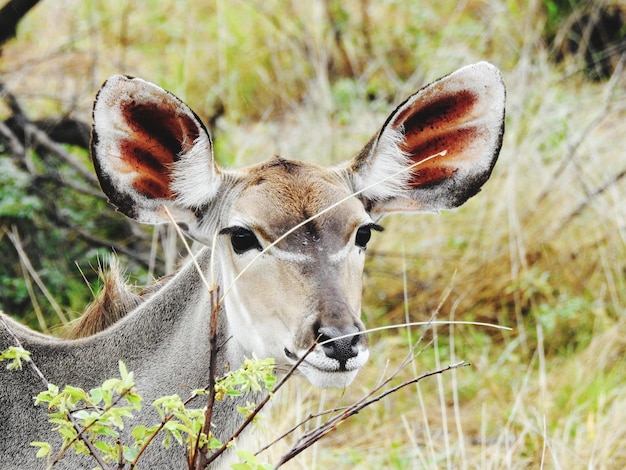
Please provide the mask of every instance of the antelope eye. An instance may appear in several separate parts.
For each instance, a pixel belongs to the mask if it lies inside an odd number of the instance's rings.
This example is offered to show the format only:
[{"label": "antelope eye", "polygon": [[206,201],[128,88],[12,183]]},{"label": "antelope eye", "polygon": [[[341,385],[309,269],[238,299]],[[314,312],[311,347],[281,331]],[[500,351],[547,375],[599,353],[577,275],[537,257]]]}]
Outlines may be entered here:
[{"label": "antelope eye", "polygon": [[230,238],[233,249],[237,254],[242,254],[250,250],[255,249],[261,250],[261,246],[256,237],[251,231],[242,227],[235,227],[229,230]]},{"label": "antelope eye", "polygon": [[363,226],[358,228],[356,235],[355,242],[356,246],[364,250],[366,249],[367,244],[371,237],[371,226]]},{"label": "antelope eye", "polygon": [[358,228],[356,234],[355,241],[355,245],[363,250],[365,250],[370,239],[372,230],[381,231],[383,230],[383,227],[375,224],[367,224],[369,225],[364,225]]}]

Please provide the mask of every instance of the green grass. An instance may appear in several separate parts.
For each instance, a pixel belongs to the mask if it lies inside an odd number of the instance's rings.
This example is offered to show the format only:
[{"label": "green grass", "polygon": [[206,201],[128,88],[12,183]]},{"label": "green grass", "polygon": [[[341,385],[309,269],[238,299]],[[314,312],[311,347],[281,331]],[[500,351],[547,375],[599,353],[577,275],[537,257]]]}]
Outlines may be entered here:
[{"label": "green grass", "polygon": [[[507,87],[507,127],[501,158],[483,191],[458,211],[439,215],[400,215],[384,219],[385,233],[377,235],[370,245],[364,287],[364,318],[370,327],[428,319],[441,303],[438,319],[487,321],[512,328],[509,332],[476,326],[438,327],[436,342],[424,350],[398,381],[463,358],[472,365],[425,380],[360,413],[286,468],[620,468],[626,465],[626,337],[624,333],[626,313],[626,221],[624,181],[612,181],[626,169],[626,89],[623,77],[591,84],[575,71],[575,61],[552,64],[541,32],[547,13],[524,2],[469,1],[459,8],[456,2],[331,2],[335,26],[342,30],[343,52],[334,40],[323,2],[147,2],[143,3],[65,1],[41,3],[21,25],[18,39],[6,47],[0,62],[1,78],[24,102],[33,116],[69,111],[88,120],[92,98],[100,83],[111,73],[122,72],[152,80],[181,96],[206,120],[222,105],[226,111],[214,130],[219,161],[236,166],[265,159],[274,154],[326,164],[350,158],[380,126],[392,107],[426,82],[475,60],[488,59],[502,69]],[[278,422],[266,422],[266,441],[317,410],[352,402],[372,388],[383,370],[391,370],[409,350],[405,330],[372,334],[372,361],[348,390],[319,392],[296,380],[277,405]],[[274,461],[288,443],[267,452]]]}]

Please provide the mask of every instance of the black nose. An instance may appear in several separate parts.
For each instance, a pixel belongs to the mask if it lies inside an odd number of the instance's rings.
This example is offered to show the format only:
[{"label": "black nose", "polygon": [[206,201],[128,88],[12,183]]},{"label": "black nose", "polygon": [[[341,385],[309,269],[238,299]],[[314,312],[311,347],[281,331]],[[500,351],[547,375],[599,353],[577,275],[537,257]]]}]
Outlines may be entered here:
[{"label": "black nose", "polygon": [[317,342],[321,343],[325,342],[322,347],[327,357],[338,360],[340,364],[340,369],[345,369],[347,360],[358,355],[358,346],[361,341],[361,337],[359,328],[355,326],[348,326],[343,328],[331,327],[320,327],[317,331]]}]

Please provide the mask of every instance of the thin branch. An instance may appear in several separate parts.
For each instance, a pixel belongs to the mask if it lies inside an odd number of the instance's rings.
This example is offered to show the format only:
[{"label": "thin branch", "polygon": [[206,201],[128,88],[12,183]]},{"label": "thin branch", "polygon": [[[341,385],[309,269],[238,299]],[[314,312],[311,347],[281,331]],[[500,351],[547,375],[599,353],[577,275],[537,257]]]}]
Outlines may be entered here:
[{"label": "thin branch", "polygon": [[255,455],[259,455],[294,432],[299,428],[307,423],[312,420],[325,416],[329,414],[343,411],[347,409],[347,406],[343,406],[322,411],[318,413],[312,413],[298,423],[293,426],[275,439],[255,452]]},{"label": "thin branch", "polygon": [[354,404],[348,407],[345,411],[309,432],[304,434],[296,445],[285,454],[281,458],[275,468],[278,468],[292,459],[319,440],[331,432],[337,429],[340,424],[350,417],[358,413],[363,409],[381,400],[387,396],[405,387],[416,383],[426,378],[440,374],[461,367],[470,365],[466,361],[461,361],[443,368],[428,372],[412,379],[408,380],[369,399]]},{"label": "thin branch", "polygon": [[42,182],[50,182],[59,187],[68,187],[78,193],[92,197],[96,199],[106,201],[107,199],[103,192],[100,190],[93,189],[90,187],[85,186],[81,183],[76,183],[73,179],[63,178],[57,174],[41,174],[36,176],[33,182],[36,185]]},{"label": "thin branch", "polygon": [[33,137],[35,141],[54,154],[77,171],[88,183],[97,187],[99,184],[98,179],[94,176],[93,172],[84,165],[80,160],[70,153],[66,151],[64,147],[50,138],[47,134],[32,123],[26,123],[24,126],[24,131],[29,135]]},{"label": "thin branch", "polygon": [[50,138],[46,132],[42,130],[34,123],[27,116],[16,97],[8,90],[4,84],[0,82],[0,94],[4,99],[11,110],[13,115],[15,124],[21,128],[24,133],[24,139],[31,138],[37,143],[72,167],[91,185],[98,186],[98,181],[91,170],[86,167],[80,160],[70,153],[66,151],[62,145]]},{"label": "thin branch", "polygon": [[550,239],[556,234],[560,233],[568,225],[578,216],[582,213],[587,206],[597,197],[601,195],[611,187],[619,182],[623,178],[626,176],[626,168],[625,168],[608,181],[588,194],[588,196],[573,210],[566,216],[563,219],[557,228],[553,230],[549,238]]},{"label": "thin branch", "polygon": [[21,20],[40,0],[9,0],[0,10],[0,49],[8,41],[16,36],[17,26]]},{"label": "thin branch", "polygon": [[57,221],[63,220],[66,227],[76,232],[81,237],[87,241],[96,245],[112,249],[115,253],[122,254],[138,263],[145,268],[149,268],[149,262],[136,250],[130,249],[125,246],[103,238],[98,237],[67,219],[61,217],[57,215]]},{"label": "thin branch", "polygon": [[0,133],[6,140],[11,150],[12,154],[22,159],[26,152],[24,147],[21,143],[18,138],[13,132],[10,127],[6,125],[5,121],[0,121]]},{"label": "thin branch", "polygon": [[[170,421],[175,417],[175,413],[173,412],[168,415],[164,417],[158,427],[146,440],[139,449],[137,454],[134,460],[130,464],[129,469],[134,470],[140,458],[147,448],[162,430],[166,424]],[[198,396],[196,393],[192,393],[187,399],[182,402],[185,407],[187,405]],[[204,390],[208,390],[206,386]]]},{"label": "thin branch", "polygon": [[[397,368],[385,378],[381,378],[375,387],[368,392],[364,397],[349,406],[328,410],[316,415],[311,415],[289,430],[281,436],[256,452],[257,455],[263,452],[273,445],[281,440],[312,419],[337,411],[343,411],[337,416],[343,416],[347,413],[350,413],[342,419],[346,419],[351,415],[356,413],[366,406],[379,400],[385,396],[411,383],[415,383],[423,378],[422,376],[387,391],[375,398],[371,398],[384,387],[388,384],[406,367],[427,348],[434,342],[434,337],[418,351],[417,348],[422,342],[424,338],[423,332],[418,339],[411,345],[408,352]],[[424,326],[428,327],[440,324],[472,324],[482,326],[486,326],[509,330],[510,328],[479,322],[435,321],[437,315],[450,292],[451,286],[450,287],[431,316],[430,320],[426,322],[413,322],[366,330],[366,332],[376,331],[391,328],[402,328],[412,326]],[[325,423],[306,433],[300,438],[299,442],[326,426],[337,418],[332,418]],[[317,436],[308,446],[325,436],[330,430]],[[357,412],[351,413],[352,408],[358,408]],[[324,344],[335,340],[329,340],[318,344]],[[450,367],[456,367],[462,365],[460,364]],[[352,336],[347,334],[345,337]],[[437,373],[437,371],[429,375]]]},{"label": "thin branch", "polygon": [[210,349],[209,367],[207,408],[205,412],[205,421],[202,429],[196,438],[195,455],[191,455],[190,461],[195,469],[204,469],[208,464],[207,452],[208,450],[206,445],[200,448],[199,443],[202,433],[208,437],[211,432],[211,427],[213,411],[215,403],[216,389],[217,361],[217,354],[218,350],[217,343],[217,323],[220,306],[219,301],[219,285],[210,291],[212,313],[211,317],[209,343]]},{"label": "thin branch", "polygon": [[[89,450],[92,456],[101,467],[104,470],[109,470],[109,468],[102,459],[98,451],[89,439],[82,435],[82,431],[80,431],[80,426],[71,414],[68,413],[67,417],[71,423],[81,439]],[[42,372],[30,357],[28,361],[29,366],[41,381],[47,390],[50,384]],[[13,332],[2,316],[0,314],[0,319],[5,329],[17,347],[24,349],[18,337]]]},{"label": "thin branch", "polygon": [[61,450],[55,459],[53,465],[59,462],[67,450],[70,449],[74,442],[80,439],[84,442],[87,438],[83,435],[87,431],[101,420],[103,415],[118,404],[132,389],[126,389],[111,404],[103,409],[95,408],[101,411],[101,416],[81,429],[81,427],[74,421],[70,411],[68,411],[68,419],[72,417],[71,421],[77,433],[77,435],[68,442]]},{"label": "thin branch", "polygon": [[23,258],[20,256],[19,258],[22,275],[29,297],[31,303],[37,319],[40,328],[43,333],[50,333],[43,311],[39,302],[29,274]]},{"label": "thin branch", "polygon": [[237,430],[233,434],[227,442],[223,443],[222,447],[216,450],[208,459],[207,464],[211,463],[229,447],[230,443],[236,439],[254,419],[262,409],[269,401],[274,393],[276,393],[296,371],[298,367],[315,348],[319,344],[315,341],[306,352],[289,370],[276,385],[271,392],[266,395],[265,397],[246,418]]},{"label": "thin branch", "polygon": [[[49,383],[41,371],[30,357],[28,361],[29,366],[35,374],[41,381],[47,390]],[[15,345],[20,348],[24,349],[19,339],[13,332],[9,326],[4,319],[4,317],[0,314],[0,319],[6,331],[12,339]]]}]

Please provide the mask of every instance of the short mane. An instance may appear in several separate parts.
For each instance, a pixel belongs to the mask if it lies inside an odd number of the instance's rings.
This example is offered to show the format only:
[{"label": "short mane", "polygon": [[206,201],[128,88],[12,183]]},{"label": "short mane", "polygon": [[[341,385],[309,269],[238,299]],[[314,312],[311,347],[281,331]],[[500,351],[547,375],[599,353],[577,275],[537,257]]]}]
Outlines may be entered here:
[{"label": "short mane", "polygon": [[161,288],[171,276],[167,276],[158,280],[153,284],[144,288],[138,292],[126,283],[116,258],[112,258],[108,269],[99,268],[99,276],[103,284],[102,288],[93,301],[84,312],[63,336],[69,339],[77,339],[93,335],[106,329],[121,319],[144,302]]}]

